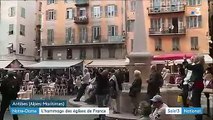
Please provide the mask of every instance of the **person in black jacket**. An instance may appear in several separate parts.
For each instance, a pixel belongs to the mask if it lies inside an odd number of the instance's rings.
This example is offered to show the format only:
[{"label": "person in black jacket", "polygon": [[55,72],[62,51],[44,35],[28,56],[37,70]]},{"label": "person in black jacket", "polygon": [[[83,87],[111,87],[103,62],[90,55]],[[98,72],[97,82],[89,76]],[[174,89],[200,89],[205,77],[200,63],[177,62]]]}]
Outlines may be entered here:
[{"label": "person in black jacket", "polygon": [[139,70],[135,70],[134,73],[134,80],[131,87],[130,86],[129,96],[131,97],[131,101],[132,101],[134,107],[133,110],[133,114],[136,115],[137,115],[137,111],[139,106],[140,98],[140,94],[142,86],[141,72]]},{"label": "person in black jacket", "polygon": [[149,79],[150,80],[147,80],[148,85],[147,90],[148,100],[152,99],[156,94],[160,94],[161,81],[162,77],[160,73],[158,71],[157,73],[156,66],[152,65],[151,68],[151,73]]},{"label": "person in black jacket", "polygon": [[[193,107],[201,107],[201,94],[204,88],[203,78],[204,70],[204,66],[205,62],[204,61],[204,57],[202,56],[196,56],[194,61],[194,65],[188,64],[188,63],[185,58],[183,63],[184,65],[187,69],[192,71],[192,76],[191,74],[190,82],[193,82],[193,85],[191,89],[192,89],[192,99],[191,97]],[[196,120],[202,120],[202,115],[195,115]]]},{"label": "person in black jacket", "polygon": [[[17,96],[18,91],[19,93],[20,87],[20,82],[16,79],[15,74],[16,73],[12,72],[9,71],[7,76],[3,81],[0,89],[1,91],[2,96],[1,107],[0,116],[0,120],[3,120],[6,109],[9,107],[11,100],[16,100]],[[18,120],[18,116],[17,115],[13,115],[13,119],[16,120]]]},{"label": "person in black jacket", "polygon": [[[101,74],[98,72],[97,71],[96,78],[96,92],[95,90],[96,96],[96,100],[99,108],[100,107],[107,107],[105,106],[109,103],[105,103],[107,102],[107,96],[109,93],[109,81],[108,76],[109,72],[106,70],[104,70]],[[105,115],[99,115],[99,119],[101,120],[105,120]]]}]

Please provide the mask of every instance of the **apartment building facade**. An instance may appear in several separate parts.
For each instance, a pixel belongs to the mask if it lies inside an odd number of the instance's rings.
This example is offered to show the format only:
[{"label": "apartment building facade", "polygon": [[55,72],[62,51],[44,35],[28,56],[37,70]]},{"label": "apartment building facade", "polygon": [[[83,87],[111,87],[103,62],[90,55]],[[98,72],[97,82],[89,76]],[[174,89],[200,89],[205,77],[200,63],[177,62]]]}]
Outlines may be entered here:
[{"label": "apartment building facade", "polygon": [[10,60],[17,59],[21,60],[34,61],[35,46],[36,32],[35,30],[36,26],[36,1],[0,1],[0,45],[1,43],[0,52],[0,60]]},{"label": "apartment building facade", "polygon": [[41,1],[42,7],[42,26],[41,30],[42,60],[56,60],[79,59],[121,59],[125,58],[126,53],[125,42],[125,34],[126,30],[125,21],[125,1],[100,1],[78,0],[67,0],[61,1],[57,0],[48,0],[46,1]]},{"label": "apartment building facade", "polygon": [[[171,53],[178,53],[182,52],[182,53],[209,54],[209,45],[208,41],[209,35],[208,12],[208,0],[144,0],[143,3],[144,7],[143,11],[145,16],[144,21],[146,25],[146,28],[144,28],[147,34],[146,39],[147,37],[147,43],[148,51],[154,55],[164,54]],[[134,37],[131,39],[127,39],[128,43],[129,43],[127,48],[128,54],[133,49],[131,48],[134,41]],[[127,28],[132,25],[127,24]],[[132,14],[126,14],[131,15]],[[129,36],[126,37],[129,38]],[[129,34],[131,33],[126,33]]]}]

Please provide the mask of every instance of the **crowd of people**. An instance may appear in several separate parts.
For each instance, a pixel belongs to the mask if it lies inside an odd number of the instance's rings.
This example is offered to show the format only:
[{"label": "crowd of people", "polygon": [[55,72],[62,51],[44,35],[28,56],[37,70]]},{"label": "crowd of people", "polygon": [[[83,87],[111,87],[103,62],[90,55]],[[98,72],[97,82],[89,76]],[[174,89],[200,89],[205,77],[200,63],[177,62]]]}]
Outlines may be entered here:
[{"label": "crowd of people", "polygon": [[[3,81],[0,89],[3,97],[1,105],[0,120],[2,120],[5,112],[9,105],[9,101],[16,99],[20,86],[24,86],[25,82],[33,81],[38,93],[42,92],[41,83],[50,83],[54,82],[56,86],[57,85],[64,84],[67,88],[68,94],[73,95],[77,94],[76,99],[75,97],[74,102],[79,102],[84,95],[84,101],[89,104],[96,104],[100,107],[110,107],[113,111],[114,114],[121,114],[120,106],[120,102],[122,89],[122,83],[129,80],[129,71],[126,69],[88,68],[85,68],[80,74],[76,74],[76,72],[71,72],[71,74],[66,74],[38,73],[27,71],[23,73],[19,72],[13,73],[8,72]],[[148,84],[147,91],[147,97],[146,102],[141,102],[141,96],[140,96],[142,85],[142,75],[141,71],[137,70],[134,71],[134,79],[130,87],[129,96],[133,105],[132,112],[135,115],[142,114],[143,116],[140,120],[147,120],[145,119],[154,120],[173,120],[175,117],[171,115],[165,115],[165,108],[168,107],[163,101],[163,99],[160,95],[160,89],[163,85],[168,84],[170,80],[171,74],[170,70],[165,67],[162,71],[158,71],[155,65],[150,66],[150,74],[149,79],[146,80]],[[193,58],[192,57],[190,65],[185,58],[183,64],[180,64],[178,68],[178,74],[175,79],[175,82],[182,91],[183,105],[184,107],[188,107],[191,105],[194,107],[201,107],[201,94],[204,88],[205,87],[209,88],[213,88],[212,67],[208,67],[205,72],[204,67],[204,58],[201,56],[197,56]],[[196,120],[202,120],[202,115],[195,115]],[[99,115],[99,120],[105,120],[105,115]],[[13,84],[8,84],[8,81],[17,81]],[[18,120],[17,115],[13,115],[14,120]],[[12,87],[13,93],[7,90]],[[188,103],[191,101],[191,104]]]}]

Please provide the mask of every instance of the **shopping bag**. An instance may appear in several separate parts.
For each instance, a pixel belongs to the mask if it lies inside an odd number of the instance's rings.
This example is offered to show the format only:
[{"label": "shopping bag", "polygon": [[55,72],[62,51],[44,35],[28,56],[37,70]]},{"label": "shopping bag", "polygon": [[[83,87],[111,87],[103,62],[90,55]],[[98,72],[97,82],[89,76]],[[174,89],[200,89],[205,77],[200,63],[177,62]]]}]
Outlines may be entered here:
[{"label": "shopping bag", "polygon": [[183,102],[182,95],[178,95],[177,97],[177,101],[178,103],[182,103]]}]

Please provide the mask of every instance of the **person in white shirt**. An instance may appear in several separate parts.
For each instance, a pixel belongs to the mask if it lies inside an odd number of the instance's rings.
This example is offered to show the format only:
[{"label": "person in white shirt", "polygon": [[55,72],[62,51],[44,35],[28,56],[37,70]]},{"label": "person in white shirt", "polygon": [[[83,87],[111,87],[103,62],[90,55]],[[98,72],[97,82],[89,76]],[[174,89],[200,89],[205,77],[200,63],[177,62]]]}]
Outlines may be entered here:
[{"label": "person in white shirt", "polygon": [[166,70],[163,76],[164,84],[166,84],[170,82],[170,80],[171,74],[169,69],[166,69]]},{"label": "person in white shirt", "polygon": [[25,81],[27,81],[27,83],[30,79],[30,75],[28,70],[25,75]]},{"label": "person in white shirt", "polygon": [[83,95],[85,93],[86,87],[89,85],[90,75],[89,71],[86,67],[84,70],[84,75],[82,79],[82,84],[77,95],[76,99],[73,100],[76,102],[80,101],[80,99]]},{"label": "person in white shirt", "polygon": [[149,116],[150,120],[175,120],[175,117],[173,115],[169,114],[165,114],[166,112],[166,108],[168,107],[163,101],[162,97],[159,95],[155,95],[151,100],[152,104],[155,109],[154,110]]}]

